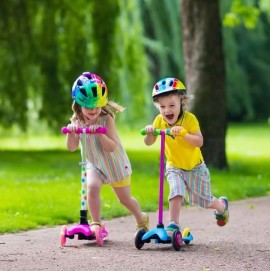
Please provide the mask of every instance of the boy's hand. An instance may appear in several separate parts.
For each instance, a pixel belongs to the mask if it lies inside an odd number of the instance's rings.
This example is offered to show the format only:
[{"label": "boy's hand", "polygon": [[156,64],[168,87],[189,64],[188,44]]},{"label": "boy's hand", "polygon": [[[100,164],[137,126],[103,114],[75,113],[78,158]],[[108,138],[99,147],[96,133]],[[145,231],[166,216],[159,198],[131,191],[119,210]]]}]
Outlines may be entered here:
[{"label": "boy's hand", "polygon": [[149,125],[145,126],[145,132],[148,134],[153,134],[155,130],[155,127],[152,125]]},{"label": "boy's hand", "polygon": [[175,126],[171,128],[171,133],[176,136],[178,135],[183,136],[187,133],[186,129],[184,127],[180,126]]}]

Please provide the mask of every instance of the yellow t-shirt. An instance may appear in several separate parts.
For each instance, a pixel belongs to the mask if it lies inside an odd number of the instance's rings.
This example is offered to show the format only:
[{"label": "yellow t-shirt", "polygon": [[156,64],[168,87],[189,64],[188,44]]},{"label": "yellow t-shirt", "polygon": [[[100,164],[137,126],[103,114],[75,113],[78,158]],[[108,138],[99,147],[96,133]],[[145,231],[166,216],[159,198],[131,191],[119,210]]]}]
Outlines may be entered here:
[{"label": "yellow t-shirt", "polygon": [[[186,170],[190,170],[192,169],[203,161],[203,157],[201,151],[199,147],[195,147],[189,143],[181,136],[175,136],[174,140],[171,136],[166,136],[165,143],[165,155],[167,160],[167,164],[168,164],[174,167]],[[183,126],[189,134],[193,134],[200,131],[199,123],[195,115],[187,111],[184,111],[184,115],[178,120],[175,126]],[[154,120],[153,125],[156,129],[167,129],[171,127],[162,117],[160,113]]]}]

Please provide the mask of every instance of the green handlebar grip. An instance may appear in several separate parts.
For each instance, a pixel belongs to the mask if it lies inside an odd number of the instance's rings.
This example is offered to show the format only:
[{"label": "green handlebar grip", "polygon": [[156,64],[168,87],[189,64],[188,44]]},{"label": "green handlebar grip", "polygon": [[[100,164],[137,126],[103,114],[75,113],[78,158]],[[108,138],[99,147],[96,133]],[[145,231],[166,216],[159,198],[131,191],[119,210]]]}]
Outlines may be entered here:
[{"label": "green handlebar grip", "polygon": [[146,135],[146,132],[144,128],[140,130],[141,135]]},{"label": "green handlebar grip", "polygon": [[[155,129],[155,131],[153,133],[154,136],[157,136],[161,134],[161,130],[159,129]],[[140,130],[141,135],[146,135],[147,134],[144,128]]]},{"label": "green handlebar grip", "polygon": [[152,134],[155,136],[161,135],[161,130],[159,129],[155,129],[154,133]]}]

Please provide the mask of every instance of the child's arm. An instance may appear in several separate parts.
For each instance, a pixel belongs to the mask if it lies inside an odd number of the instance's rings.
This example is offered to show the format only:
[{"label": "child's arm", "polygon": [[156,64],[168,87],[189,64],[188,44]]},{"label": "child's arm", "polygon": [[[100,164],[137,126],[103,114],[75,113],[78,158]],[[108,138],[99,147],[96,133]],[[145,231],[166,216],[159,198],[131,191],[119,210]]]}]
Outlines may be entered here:
[{"label": "child's arm", "polygon": [[78,126],[72,123],[67,126],[68,128],[71,132],[67,134],[66,138],[66,142],[67,148],[68,150],[73,152],[73,151],[77,150],[77,149],[79,145],[79,135],[75,133],[78,127]]},{"label": "child's arm", "polygon": [[184,127],[180,126],[175,126],[171,128],[171,132],[175,135],[177,136],[181,136],[188,142],[192,145],[196,147],[202,147],[203,145],[203,137],[201,133],[201,131],[199,131],[193,134],[188,133]]},{"label": "child's arm", "polygon": [[113,152],[116,148],[117,144],[117,135],[116,131],[115,122],[113,118],[109,116],[106,122],[106,126],[107,130],[106,134],[96,134],[98,135],[103,149],[109,152]]},{"label": "child's arm", "polygon": [[155,130],[155,127],[152,125],[147,125],[145,128],[146,136],[144,137],[144,141],[147,146],[154,144],[156,140],[157,136],[154,136],[153,134]]}]

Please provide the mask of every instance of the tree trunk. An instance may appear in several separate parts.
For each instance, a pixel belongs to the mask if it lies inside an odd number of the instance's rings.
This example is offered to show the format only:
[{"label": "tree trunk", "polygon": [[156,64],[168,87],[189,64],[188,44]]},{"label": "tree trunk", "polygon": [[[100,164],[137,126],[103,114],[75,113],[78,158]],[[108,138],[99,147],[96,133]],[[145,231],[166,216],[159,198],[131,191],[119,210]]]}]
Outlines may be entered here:
[{"label": "tree trunk", "polygon": [[222,36],[222,28],[219,11],[219,0],[181,0],[181,19],[183,35],[183,47],[185,63],[186,85],[187,91],[195,96],[191,104],[192,110],[199,120],[202,133],[204,137],[204,144],[202,151],[207,164],[220,169],[228,168],[225,149],[225,142],[227,125],[226,114],[225,77],[225,63],[223,51]]}]

